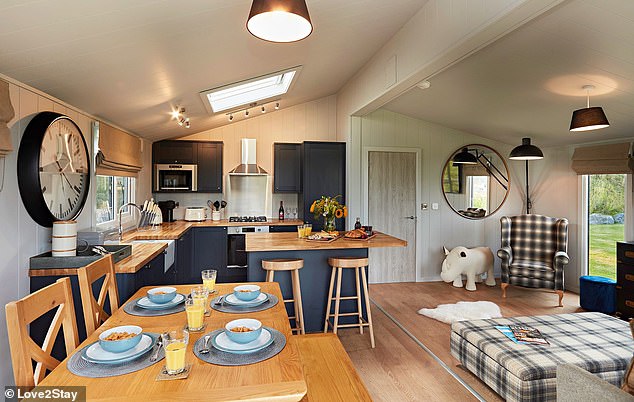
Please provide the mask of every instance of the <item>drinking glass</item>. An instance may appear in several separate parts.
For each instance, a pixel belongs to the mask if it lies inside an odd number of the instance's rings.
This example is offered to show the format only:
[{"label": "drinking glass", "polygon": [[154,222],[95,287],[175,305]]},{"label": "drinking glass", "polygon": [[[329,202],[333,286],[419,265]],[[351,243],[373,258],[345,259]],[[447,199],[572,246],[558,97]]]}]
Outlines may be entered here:
[{"label": "drinking glass", "polygon": [[183,329],[166,332],[162,336],[163,342],[163,346],[165,350],[166,370],[169,375],[173,375],[181,373],[185,368],[185,364],[186,350],[189,339],[189,332]]},{"label": "drinking glass", "polygon": [[217,270],[213,270],[209,269],[211,270],[204,270],[201,272],[203,284],[203,287],[210,293],[214,293],[215,291],[215,286],[217,274]]},{"label": "drinking glass", "polygon": [[312,224],[305,224],[305,233],[304,233],[306,237],[311,235],[312,231]]},{"label": "drinking glass", "polygon": [[204,326],[204,321],[205,307],[192,299],[188,298],[185,303],[187,319],[187,325],[189,330],[194,331],[200,331]]},{"label": "drinking glass", "polygon": [[300,238],[300,239],[305,237],[305,225],[298,225],[297,228],[298,234],[298,238]]},{"label": "drinking glass", "polygon": [[204,314],[208,314],[207,307],[207,300],[209,293],[207,289],[203,286],[197,286],[192,289],[191,293],[191,297],[194,302],[202,306],[204,310]]}]

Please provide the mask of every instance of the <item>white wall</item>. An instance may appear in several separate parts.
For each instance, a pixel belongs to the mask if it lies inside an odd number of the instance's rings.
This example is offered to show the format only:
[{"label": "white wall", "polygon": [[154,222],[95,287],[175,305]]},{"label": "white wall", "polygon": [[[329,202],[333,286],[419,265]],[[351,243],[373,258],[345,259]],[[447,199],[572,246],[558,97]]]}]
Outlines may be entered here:
[{"label": "white wall", "polygon": [[[419,236],[417,240],[417,250],[421,254],[420,265],[417,269],[417,281],[438,280],[443,257],[442,246],[450,248],[460,245],[469,246],[489,246],[495,254],[499,246],[499,218],[504,215],[521,213],[523,206],[518,186],[523,185],[523,178],[519,182],[514,167],[509,164],[511,192],[505,204],[493,215],[481,220],[472,220],[461,217],[450,208],[442,195],[441,176],[445,163],[452,153],[462,146],[475,143],[487,145],[498,151],[505,159],[512,148],[511,146],[421,120],[415,119],[386,110],[380,109],[360,119],[360,141],[351,149],[352,153],[361,153],[364,147],[397,147],[418,148],[422,150],[421,182],[422,196],[421,202],[430,206],[426,211],[418,211]],[[349,165],[350,174],[349,179],[350,191],[361,196],[362,186],[361,163]],[[364,216],[365,212],[361,208],[349,216]],[[439,210],[431,210],[432,203],[439,203]],[[496,267],[499,271],[499,260]],[[361,161],[360,155],[356,160]]]},{"label": "white wall", "polygon": [[[271,175],[273,174],[273,143],[280,142],[299,143],[305,141],[337,141],[336,130],[336,111],[337,99],[334,95],[275,111],[260,114],[228,124],[224,126],[182,137],[181,140],[203,140],[224,141],[224,154],[223,171],[226,179],[226,174],[240,163],[241,150],[239,141],[243,138],[257,138],[257,163]],[[222,198],[220,194],[155,194],[158,200],[172,199],[180,202],[184,206],[205,206],[208,199],[214,200]],[[284,201],[285,207],[297,207],[297,196],[293,194],[285,195],[273,194],[270,215],[276,218],[280,200]],[[242,119],[236,115],[236,119]]]},{"label": "white wall", "polygon": [[[35,114],[44,111],[55,111],[71,117],[81,130],[90,150],[92,142],[91,122],[96,119],[90,115],[18,82],[11,80],[9,84],[10,98],[15,111],[15,117],[9,123],[14,151],[6,157],[4,161],[0,157],[0,168],[5,163],[4,176],[4,186],[0,194],[0,256],[0,305],[5,305],[30,293],[30,284],[28,275],[29,257],[51,250],[51,230],[40,226],[34,222],[25,209],[19,193],[17,181],[17,153],[24,130]],[[3,307],[0,312],[0,362],[0,384],[13,384],[10,353],[7,340],[5,311]],[[94,226],[94,189],[92,185],[85,208],[77,219],[79,229]],[[143,198],[149,191],[148,176],[141,175],[137,189]],[[144,140],[144,149],[149,149],[151,159],[151,144]],[[144,162],[149,157],[144,153]]]}]

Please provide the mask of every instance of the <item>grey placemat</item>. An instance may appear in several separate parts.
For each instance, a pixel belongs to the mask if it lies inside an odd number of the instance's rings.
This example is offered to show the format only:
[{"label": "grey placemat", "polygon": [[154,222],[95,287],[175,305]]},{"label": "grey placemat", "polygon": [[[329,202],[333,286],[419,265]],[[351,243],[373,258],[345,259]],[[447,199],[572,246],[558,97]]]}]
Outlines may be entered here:
[{"label": "grey placemat", "polygon": [[[147,352],[139,357],[131,361],[118,364],[99,364],[86,361],[81,357],[84,350],[92,345],[92,344],[79,350],[72,355],[67,362],[67,367],[70,372],[78,376],[93,378],[100,378],[117,376],[131,373],[143,369],[161,361],[165,356],[163,347],[161,347],[156,361],[150,362],[149,358],[156,349],[156,345]],[[145,333],[152,337],[155,343],[160,334],[156,333]]]},{"label": "grey placemat", "polygon": [[185,311],[185,303],[183,299],[183,302],[171,308],[166,309],[162,310],[152,310],[139,307],[135,304],[143,297],[140,297],[132,300],[125,304],[123,310],[127,313],[131,315],[140,316],[159,316],[168,315]]},{"label": "grey placemat", "polygon": [[[263,349],[253,353],[245,354],[237,354],[221,351],[213,347],[211,340],[209,342],[209,353],[205,354],[200,354],[200,350],[203,348],[204,336],[201,336],[194,345],[194,354],[200,359],[208,363],[225,366],[239,366],[257,363],[268,359],[276,355],[282,351],[286,344],[286,338],[281,332],[269,327],[262,327],[269,331],[273,338],[273,343]],[[210,335],[212,339],[225,329],[219,329],[205,335]]]},{"label": "grey placemat", "polygon": [[216,304],[220,298],[227,295],[223,295],[215,298],[211,301],[210,305],[213,309],[221,312],[230,313],[249,313],[263,311],[273,307],[277,304],[279,300],[276,296],[272,294],[268,294],[269,298],[266,302],[254,307],[240,307],[224,303],[223,302],[221,306]]}]

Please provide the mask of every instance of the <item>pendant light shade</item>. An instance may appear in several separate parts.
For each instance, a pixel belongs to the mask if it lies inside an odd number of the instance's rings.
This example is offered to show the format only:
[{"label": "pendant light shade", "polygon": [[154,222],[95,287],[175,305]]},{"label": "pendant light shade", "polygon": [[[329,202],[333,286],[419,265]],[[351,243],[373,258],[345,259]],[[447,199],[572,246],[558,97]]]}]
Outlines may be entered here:
[{"label": "pendant light shade", "polygon": [[514,148],[509,155],[509,159],[516,160],[535,160],[542,159],[544,156],[542,151],[536,146],[531,144],[531,138],[522,138],[522,144]]},{"label": "pendant light shade", "polygon": [[575,110],[573,113],[570,126],[570,131],[576,132],[583,131],[589,131],[609,127],[610,124],[602,108],[600,107],[591,107]]},{"label": "pendant light shade", "polygon": [[253,0],[251,10],[247,22],[247,29],[254,36],[267,41],[283,43],[302,40],[311,34],[313,29],[308,10],[305,0]]},{"label": "pendant light shade", "polygon": [[476,156],[469,152],[467,148],[465,147],[459,153],[454,156],[453,160],[452,160],[454,165],[463,164],[473,165],[478,163]]},{"label": "pendant light shade", "polygon": [[595,130],[609,127],[610,125],[604,112],[601,107],[589,107],[589,92],[595,88],[593,85],[585,85],[581,88],[586,91],[587,101],[586,108],[575,110],[573,113],[570,125],[570,131],[575,132]]}]

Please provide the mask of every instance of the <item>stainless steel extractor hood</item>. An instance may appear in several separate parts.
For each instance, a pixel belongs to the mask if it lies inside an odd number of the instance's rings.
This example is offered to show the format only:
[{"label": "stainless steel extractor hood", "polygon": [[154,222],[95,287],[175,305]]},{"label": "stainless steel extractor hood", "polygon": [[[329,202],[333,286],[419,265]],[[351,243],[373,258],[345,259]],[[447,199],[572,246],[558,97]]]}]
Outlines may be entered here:
[{"label": "stainless steel extractor hood", "polygon": [[251,175],[266,176],[269,174],[264,169],[257,165],[256,154],[256,140],[244,138],[241,141],[241,163],[229,172],[230,175]]}]

